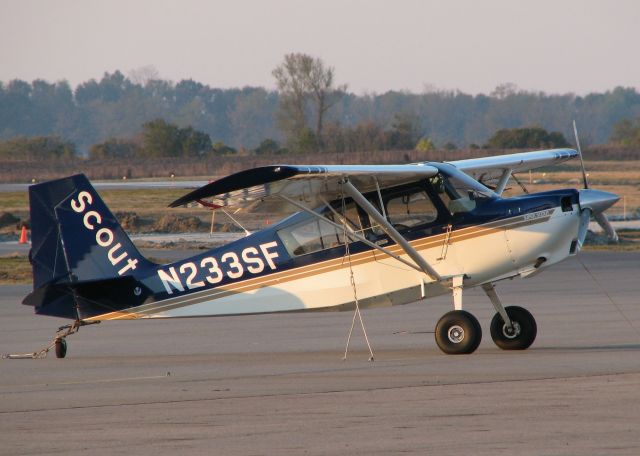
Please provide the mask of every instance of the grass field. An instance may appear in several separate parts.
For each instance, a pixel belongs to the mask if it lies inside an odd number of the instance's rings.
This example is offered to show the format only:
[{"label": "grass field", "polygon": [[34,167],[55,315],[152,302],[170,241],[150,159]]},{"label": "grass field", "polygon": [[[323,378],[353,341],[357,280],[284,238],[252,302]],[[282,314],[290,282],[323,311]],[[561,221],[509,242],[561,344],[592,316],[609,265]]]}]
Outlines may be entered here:
[{"label": "grass field", "polygon": [[32,283],[32,275],[31,266],[26,256],[13,256],[11,257],[0,257],[0,285],[13,284],[27,284]]}]

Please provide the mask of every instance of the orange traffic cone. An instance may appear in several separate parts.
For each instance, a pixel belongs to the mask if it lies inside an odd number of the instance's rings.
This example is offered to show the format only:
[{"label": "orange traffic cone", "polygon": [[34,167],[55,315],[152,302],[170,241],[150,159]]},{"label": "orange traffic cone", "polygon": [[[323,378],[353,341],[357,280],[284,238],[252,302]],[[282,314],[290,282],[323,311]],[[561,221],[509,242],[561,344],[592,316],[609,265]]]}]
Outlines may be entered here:
[{"label": "orange traffic cone", "polygon": [[27,231],[25,226],[23,224],[19,241],[20,244],[25,244],[28,242],[27,237]]}]

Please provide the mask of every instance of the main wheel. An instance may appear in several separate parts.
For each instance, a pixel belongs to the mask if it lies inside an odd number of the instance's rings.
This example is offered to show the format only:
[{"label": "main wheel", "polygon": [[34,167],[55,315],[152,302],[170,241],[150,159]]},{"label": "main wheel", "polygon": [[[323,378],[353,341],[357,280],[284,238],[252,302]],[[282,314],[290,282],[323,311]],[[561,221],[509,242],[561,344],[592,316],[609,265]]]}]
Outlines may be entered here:
[{"label": "main wheel", "polygon": [[531,346],[535,339],[537,334],[537,325],[535,320],[531,313],[522,307],[516,306],[510,306],[505,309],[512,323],[512,328],[507,327],[499,313],[495,314],[491,322],[490,328],[491,336],[495,344],[500,348],[504,350],[524,350]]},{"label": "main wheel", "polygon": [[475,351],[478,347],[481,341],[482,335],[482,330],[478,321],[471,313],[461,310],[454,310],[441,317],[436,326],[435,333],[435,339],[438,346],[444,353],[451,354],[469,354]]},{"label": "main wheel", "polygon": [[64,338],[60,338],[55,340],[55,349],[56,357],[59,358],[65,358],[67,351],[67,344],[65,339]]}]

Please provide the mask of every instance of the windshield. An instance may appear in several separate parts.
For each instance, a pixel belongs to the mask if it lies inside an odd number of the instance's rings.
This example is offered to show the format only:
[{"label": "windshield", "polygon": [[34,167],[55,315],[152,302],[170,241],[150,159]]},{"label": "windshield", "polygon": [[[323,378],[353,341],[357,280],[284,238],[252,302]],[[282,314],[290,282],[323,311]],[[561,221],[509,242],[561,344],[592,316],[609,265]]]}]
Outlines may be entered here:
[{"label": "windshield", "polygon": [[478,203],[496,197],[495,193],[471,177],[448,164],[439,164],[434,165],[439,169],[440,173],[429,180],[448,209],[451,214],[473,211],[476,208]]}]

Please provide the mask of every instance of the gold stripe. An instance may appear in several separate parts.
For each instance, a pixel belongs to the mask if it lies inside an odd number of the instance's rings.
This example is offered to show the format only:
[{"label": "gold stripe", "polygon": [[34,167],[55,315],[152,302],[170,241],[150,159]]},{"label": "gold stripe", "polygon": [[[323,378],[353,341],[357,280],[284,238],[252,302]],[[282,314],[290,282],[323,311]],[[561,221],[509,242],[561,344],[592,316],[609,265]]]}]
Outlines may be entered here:
[{"label": "gold stripe", "polygon": [[[236,293],[256,290],[262,288],[305,278],[310,276],[342,269],[349,267],[345,256],[288,270],[276,272],[268,275],[244,280],[197,292],[184,296],[180,296],[135,307],[128,312],[124,311],[112,312],[89,318],[85,321],[127,319],[134,319],[141,318],[166,311],[228,296]],[[471,227],[463,228],[452,232],[449,237],[449,245],[458,242],[496,233],[503,230],[546,222],[551,218],[551,214],[547,216],[526,220],[523,215]],[[447,233],[443,233],[409,241],[410,245],[418,251],[441,246],[447,237]],[[375,250],[351,254],[351,265],[355,266],[372,262],[378,260]],[[396,244],[385,248],[395,254],[404,254],[402,248]]]}]

